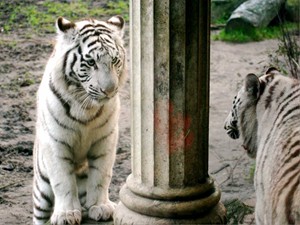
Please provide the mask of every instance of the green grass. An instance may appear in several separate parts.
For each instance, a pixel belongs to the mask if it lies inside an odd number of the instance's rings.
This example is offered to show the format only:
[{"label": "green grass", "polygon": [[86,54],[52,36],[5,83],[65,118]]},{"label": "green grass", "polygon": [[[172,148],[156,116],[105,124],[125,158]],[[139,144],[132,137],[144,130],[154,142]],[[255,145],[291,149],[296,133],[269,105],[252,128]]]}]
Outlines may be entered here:
[{"label": "green grass", "polygon": [[[75,21],[84,18],[91,18],[100,19],[115,15],[120,15],[124,17],[124,19],[128,21],[129,17],[129,0],[107,1],[109,2],[101,6],[93,4],[97,1],[87,1],[81,0],[73,1],[70,3],[63,3],[55,1],[47,0],[45,1],[39,1],[38,4],[34,1],[17,1],[16,4],[6,4],[4,1],[0,2],[0,19],[6,22],[2,25],[4,32],[8,32],[17,30],[21,28],[28,28],[38,34],[52,33],[55,32],[54,23],[59,16],[62,16],[72,21]],[[0,26],[1,28],[1,21]]]},{"label": "green grass", "polygon": [[35,82],[33,75],[29,72],[28,71],[23,74],[25,75],[20,76],[18,79],[18,84],[20,87],[24,87],[29,86],[36,83]]},{"label": "green grass", "polygon": [[[245,30],[235,30],[230,32],[226,32],[225,29],[221,30],[218,34],[212,35],[212,39],[215,40],[219,40],[228,42],[243,43],[247,42],[260,41],[268,39],[274,39],[279,38],[282,34],[279,26],[269,26],[271,27],[261,28],[255,28],[247,31]],[[288,23],[284,25],[286,26],[288,30],[296,30],[297,28],[297,24],[295,23]]]},{"label": "green grass", "polygon": [[254,207],[248,206],[238,199],[234,199],[223,203],[227,211],[227,220],[229,225],[238,224],[243,224],[243,221],[245,216],[254,212]]}]

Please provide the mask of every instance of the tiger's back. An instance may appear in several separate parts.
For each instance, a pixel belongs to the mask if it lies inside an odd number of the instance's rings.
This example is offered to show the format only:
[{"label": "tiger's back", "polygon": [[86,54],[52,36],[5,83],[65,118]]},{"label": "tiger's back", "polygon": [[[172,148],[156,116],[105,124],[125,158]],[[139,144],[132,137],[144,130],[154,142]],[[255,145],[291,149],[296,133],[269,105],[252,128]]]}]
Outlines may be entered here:
[{"label": "tiger's back", "polygon": [[246,77],[245,84],[238,94],[234,102],[232,110],[225,123],[225,128],[231,137],[236,138],[241,133],[244,148],[251,157],[256,157],[256,166],[254,179],[256,194],[256,204],[255,211],[257,224],[300,224],[300,205],[299,201],[300,197],[300,84],[298,80],[282,76],[279,72],[273,69],[269,69],[266,74],[258,79],[255,75],[251,74]]}]

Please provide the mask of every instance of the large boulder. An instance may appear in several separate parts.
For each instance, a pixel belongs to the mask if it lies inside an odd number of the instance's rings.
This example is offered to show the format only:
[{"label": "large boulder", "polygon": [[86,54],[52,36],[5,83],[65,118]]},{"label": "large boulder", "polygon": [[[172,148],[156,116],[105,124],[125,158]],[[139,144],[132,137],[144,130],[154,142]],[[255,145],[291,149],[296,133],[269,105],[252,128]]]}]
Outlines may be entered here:
[{"label": "large boulder", "polygon": [[226,32],[229,32],[233,30],[240,30],[249,31],[257,27],[265,27],[274,19],[285,2],[285,0],[248,0],[239,6],[231,15],[226,25]]}]

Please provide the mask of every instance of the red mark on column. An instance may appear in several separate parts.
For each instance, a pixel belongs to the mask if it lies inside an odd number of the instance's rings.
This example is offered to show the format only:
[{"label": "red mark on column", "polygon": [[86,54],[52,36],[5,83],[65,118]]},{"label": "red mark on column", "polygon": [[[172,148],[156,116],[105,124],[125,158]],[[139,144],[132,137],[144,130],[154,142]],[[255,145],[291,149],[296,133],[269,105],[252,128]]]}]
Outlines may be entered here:
[{"label": "red mark on column", "polygon": [[169,150],[170,154],[178,152],[181,152],[189,150],[193,146],[194,140],[194,133],[192,127],[192,119],[189,115],[185,115],[185,113],[181,110],[183,109],[177,109],[172,105],[174,104],[170,104],[169,111],[170,111],[169,116],[170,114],[170,136],[169,138],[170,142],[170,146]]}]

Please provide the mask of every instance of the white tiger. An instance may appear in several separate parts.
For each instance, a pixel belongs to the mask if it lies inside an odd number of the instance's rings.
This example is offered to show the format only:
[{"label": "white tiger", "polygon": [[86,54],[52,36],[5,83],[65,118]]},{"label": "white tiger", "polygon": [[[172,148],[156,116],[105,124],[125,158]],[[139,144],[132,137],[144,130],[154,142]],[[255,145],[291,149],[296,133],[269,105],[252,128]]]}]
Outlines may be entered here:
[{"label": "white tiger", "polygon": [[91,19],[81,21],[74,23],[61,17],[56,21],[57,33],[57,41],[53,52],[48,62],[38,92],[37,107],[36,137],[34,146],[33,219],[33,224],[44,224],[50,219],[51,223],[56,225],[67,224],[80,224],[84,212],[93,220],[106,220],[112,217],[115,204],[109,200],[108,189],[111,180],[118,134],[118,122],[120,107],[118,91],[120,86],[124,83],[126,75],[126,54],[122,40],[124,24],[123,17],[115,16],[105,22]]},{"label": "white tiger", "polygon": [[247,152],[252,157],[256,157],[256,168],[254,180],[256,193],[256,197],[255,216],[257,225],[273,225],[300,224],[300,80],[289,78],[282,75],[274,68],[270,68],[265,75],[258,78],[254,74],[250,74],[246,77],[244,85],[234,99],[232,109],[225,122],[225,128],[230,137],[236,139],[241,132],[243,142],[243,146]]}]

